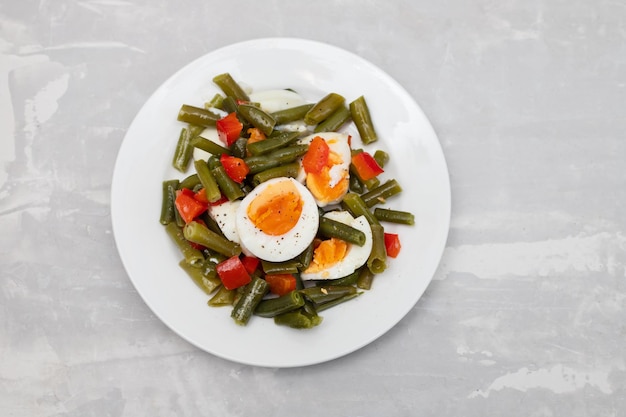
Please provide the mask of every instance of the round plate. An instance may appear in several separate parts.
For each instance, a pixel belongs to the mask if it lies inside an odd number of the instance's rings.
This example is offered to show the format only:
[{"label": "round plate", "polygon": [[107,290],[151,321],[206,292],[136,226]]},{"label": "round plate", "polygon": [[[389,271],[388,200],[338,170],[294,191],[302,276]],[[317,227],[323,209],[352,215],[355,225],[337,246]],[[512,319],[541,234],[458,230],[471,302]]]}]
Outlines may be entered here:
[{"label": "round plate", "polygon": [[[123,263],[138,293],[157,316],[176,333],[194,345],[217,356],[239,363],[271,367],[290,367],[316,364],[346,355],[372,342],[398,323],[412,308],[428,286],[439,263],[447,238],[451,208],[449,177],[444,157],[434,130],[420,108],[405,90],[382,70],[356,55],[336,47],[308,40],[276,38],[247,41],[215,50],[182,68],[157,89],[139,112],[129,129],[119,151],[112,182],[112,223],[117,246]],[[272,320],[253,316],[247,326],[237,326],[230,317],[230,308],[207,307],[208,298],[177,265],[182,257],[159,222],[163,180],[186,176],[171,168],[171,160],[182,124],[175,119],[182,103],[200,106],[218,91],[211,77],[228,71],[236,81],[257,91],[291,87],[313,103],[331,91],[344,95],[347,103],[364,94],[380,140],[364,148],[370,150],[383,149],[391,155],[381,179],[397,178],[404,191],[388,201],[386,207],[413,212],[416,220],[415,226],[385,224],[386,231],[400,234],[402,249],[398,258],[388,260],[388,269],[376,278],[372,289],[353,300],[323,312],[323,323],[312,330],[298,330],[275,325]]]}]

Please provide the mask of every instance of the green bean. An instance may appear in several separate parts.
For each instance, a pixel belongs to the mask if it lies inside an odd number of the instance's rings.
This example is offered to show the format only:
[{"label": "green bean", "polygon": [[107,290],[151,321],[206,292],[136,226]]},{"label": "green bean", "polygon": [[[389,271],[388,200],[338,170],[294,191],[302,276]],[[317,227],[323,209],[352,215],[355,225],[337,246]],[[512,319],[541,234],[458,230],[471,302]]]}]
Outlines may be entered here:
[{"label": "green bean", "polygon": [[298,256],[301,266],[299,269],[301,271],[305,270],[310,264],[313,258],[313,257],[315,246],[313,242]]},{"label": "green bean", "polygon": [[192,139],[200,135],[205,129],[205,127],[203,126],[196,125],[192,124],[188,124],[187,129],[189,130],[190,134],[190,136]]},{"label": "green bean", "polygon": [[353,294],[350,294],[329,302],[321,304],[317,306],[317,311],[320,312],[336,306],[337,305],[353,299],[359,296],[362,293],[357,293]]},{"label": "green bean", "polygon": [[224,98],[221,94],[217,93],[216,93],[212,99],[208,102],[205,103],[205,107],[207,110],[211,108],[223,109],[223,102]]},{"label": "green bean", "polygon": [[195,168],[199,178],[202,185],[206,191],[206,196],[209,202],[214,202],[218,201],[221,197],[221,192],[217,182],[206,161],[202,160],[198,160],[194,162]]},{"label": "green bean", "polygon": [[380,208],[375,208],[374,212],[374,216],[380,221],[384,221],[394,223],[409,225],[414,225],[414,216],[412,213],[404,211],[388,209]]},{"label": "green bean", "polygon": [[200,126],[206,127],[215,126],[216,121],[220,119],[220,116],[206,109],[190,105],[184,104],[180,108],[177,120]]},{"label": "green bean", "polygon": [[233,98],[229,96],[226,96],[222,102],[222,110],[227,113],[229,114],[235,112],[233,113],[238,113],[238,105],[236,99]]},{"label": "green bean", "polygon": [[211,279],[217,278],[219,280],[217,272],[217,263],[220,262],[212,258],[205,258],[204,262],[202,263],[200,268],[204,277]]},{"label": "green bean", "polygon": [[295,274],[299,272],[299,266],[302,264],[297,260],[293,260],[282,262],[273,262],[262,260],[261,262],[262,268],[265,273],[269,275],[274,274]]},{"label": "green bean", "polygon": [[349,106],[352,118],[361,137],[362,142],[365,144],[369,144],[377,140],[377,136],[370,114],[369,109],[364,97],[360,95],[360,97],[351,102]]},{"label": "green bean", "polygon": [[179,266],[185,271],[199,288],[200,288],[208,295],[212,294],[221,284],[221,280],[217,276],[205,275],[202,268],[198,268],[191,265],[184,260],[179,262]]},{"label": "green bean", "polygon": [[319,233],[323,236],[330,238],[336,238],[361,246],[365,245],[366,238],[365,233],[362,231],[344,223],[331,219],[325,216],[321,216],[319,224]]},{"label": "green bean", "polygon": [[200,180],[197,174],[198,173],[194,173],[185,178],[179,183],[178,188],[179,190],[184,188],[191,189],[195,188],[198,184],[201,184]]},{"label": "green bean", "polygon": [[373,157],[381,168],[385,168],[384,167],[389,161],[390,157],[388,153],[384,151],[380,150],[376,150],[373,156]]},{"label": "green bean", "polygon": [[386,268],[386,262],[387,258],[384,240],[384,228],[379,224],[371,224],[372,234],[372,250],[367,261],[367,266],[370,271],[375,274],[382,273]]},{"label": "green bean", "polygon": [[212,155],[208,158],[207,163],[207,164],[210,170],[212,170],[217,167],[220,166],[221,166],[220,157],[219,157],[216,155]]},{"label": "green bean", "polygon": [[310,300],[308,298],[304,297],[305,302],[303,306],[301,308],[302,313],[306,315],[310,318],[314,318],[318,317],[316,305]]},{"label": "green bean", "polygon": [[280,162],[276,160],[272,159],[265,155],[260,155],[258,156],[251,156],[243,159],[245,162],[249,169],[249,174],[254,175],[265,170],[279,166]]},{"label": "green bean", "polygon": [[310,287],[299,290],[302,295],[316,305],[323,304],[329,302],[347,295],[356,293],[357,291],[355,287],[351,285],[337,286],[331,285]]},{"label": "green bean", "polygon": [[236,100],[245,101],[250,101],[249,97],[245,91],[241,87],[233,78],[229,73],[225,73],[217,75],[213,78],[213,82],[218,85],[223,92],[228,96]]},{"label": "green bean", "polygon": [[369,208],[379,203],[384,203],[388,198],[401,192],[403,190],[396,179],[391,179],[373,189],[361,195],[361,197],[366,206]]},{"label": "green bean", "polygon": [[262,171],[258,173],[253,176],[252,181],[255,186],[260,184],[270,179],[274,178],[283,177],[287,177],[296,178],[300,170],[300,165],[296,162],[284,165],[281,165]]},{"label": "green bean", "polygon": [[245,286],[245,290],[231,312],[231,316],[238,325],[246,325],[255,310],[269,290],[269,285],[266,281],[259,277],[254,277],[250,283]]},{"label": "green bean", "polygon": [[273,130],[276,123],[275,119],[272,116],[256,106],[249,104],[240,104],[238,108],[241,115],[252,125],[256,128],[263,132],[266,136],[271,134]]},{"label": "green bean", "polygon": [[274,112],[271,114],[276,121],[276,125],[280,125],[295,121],[302,120],[306,114],[306,113],[315,105],[311,103],[293,107],[278,111]]},{"label": "green bean", "polygon": [[359,178],[351,173],[349,177],[349,187],[350,191],[360,194],[364,191],[364,187]]},{"label": "green bean", "polygon": [[305,115],[303,119],[307,125],[314,125],[321,122],[327,118],[338,108],[345,103],[345,98],[337,93],[329,93],[314,105]]},{"label": "green bean", "polygon": [[219,288],[212,298],[208,300],[208,305],[213,307],[226,306],[232,306],[234,301],[235,294],[235,290],[227,290],[224,286],[220,286]]},{"label": "green bean", "polygon": [[294,145],[279,149],[265,155],[252,156],[244,159],[250,170],[250,174],[254,175],[265,170],[276,167],[282,164],[286,164],[294,161],[299,157],[305,154],[308,149],[308,145]]},{"label": "green bean", "polygon": [[284,295],[276,298],[267,299],[260,302],[254,311],[254,314],[262,317],[271,318],[277,315],[291,311],[303,306],[305,301],[302,295],[296,291],[292,291]]},{"label": "green bean", "polygon": [[[304,284],[302,279],[300,273],[294,273],[296,274],[291,274],[295,277],[296,281],[296,290],[300,290],[304,288]],[[303,268],[299,268],[300,270]]]},{"label": "green bean", "polygon": [[248,144],[247,148],[249,152],[253,155],[262,155],[274,151],[287,145],[295,140],[299,136],[299,132],[282,132],[275,136],[268,137],[264,140],[249,144]]},{"label": "green bean", "polygon": [[356,283],[357,288],[366,290],[370,290],[375,276],[369,269],[370,268],[365,267],[360,269],[360,272],[358,277]]},{"label": "green bean", "polygon": [[375,218],[373,214],[365,204],[361,197],[355,193],[347,193],[344,198],[341,204],[344,209],[348,210],[355,218],[364,215],[370,224],[379,224],[379,221]]},{"label": "green bean", "polygon": [[342,105],[323,121],[317,125],[314,129],[314,133],[325,132],[333,132],[337,130],[351,119],[351,115],[349,109],[345,106]]},{"label": "green bean", "polygon": [[244,196],[244,193],[241,189],[238,183],[233,180],[226,172],[223,166],[220,165],[212,169],[211,171],[213,175],[223,194],[231,201],[236,200]]},{"label": "green bean", "polygon": [[203,246],[218,253],[222,254],[229,257],[241,254],[241,247],[240,245],[225,238],[210,230],[202,224],[195,221],[193,221],[185,225],[183,231],[185,239]]},{"label": "green bean", "polygon": [[378,177],[373,177],[375,178],[372,178],[363,182],[363,185],[369,190],[371,190],[377,188],[379,185],[380,187],[380,181]]},{"label": "green bean", "polygon": [[275,324],[287,326],[292,328],[303,329],[309,329],[314,327],[318,325],[322,322],[323,318],[316,315],[306,314],[302,308],[297,310],[281,314],[274,317]]},{"label": "green bean", "polygon": [[184,227],[185,223],[177,207],[175,211],[174,210],[175,218],[175,224],[181,229]]},{"label": "green bean", "polygon": [[200,136],[196,136],[198,137],[193,138],[191,142],[192,146],[203,150],[213,155],[219,155],[224,154],[231,155],[231,150],[212,141]]},{"label": "green bean", "polygon": [[231,145],[230,152],[231,150],[231,155],[242,159],[246,157],[247,155],[247,146],[248,138],[244,137],[240,137]]},{"label": "green bean", "polygon": [[172,166],[177,170],[184,173],[187,169],[193,153],[193,148],[190,143],[191,141],[191,136],[190,132],[188,128],[182,128],[177,143],[172,161]]},{"label": "green bean", "polygon": [[183,255],[187,263],[193,266],[200,266],[204,259],[203,254],[197,249],[195,249],[185,237],[183,231],[174,221],[164,226],[167,233],[172,239]]},{"label": "green bean", "polygon": [[175,194],[179,184],[179,180],[174,179],[170,180],[163,181],[162,186],[162,201],[160,219],[161,224],[165,225],[171,222],[175,221],[175,214],[176,210],[175,203],[176,194]]},{"label": "green bean", "polygon": [[295,161],[298,158],[306,153],[309,145],[301,144],[300,145],[296,144],[279,149],[276,150],[267,155],[268,157],[276,160],[283,164]]}]

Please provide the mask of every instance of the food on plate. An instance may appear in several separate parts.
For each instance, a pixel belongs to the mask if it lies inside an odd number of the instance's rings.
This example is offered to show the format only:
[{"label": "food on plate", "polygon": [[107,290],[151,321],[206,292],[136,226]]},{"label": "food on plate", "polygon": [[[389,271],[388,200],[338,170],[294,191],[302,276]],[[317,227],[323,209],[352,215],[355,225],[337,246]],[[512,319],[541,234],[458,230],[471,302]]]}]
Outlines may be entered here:
[{"label": "food on plate", "polygon": [[228,72],[212,78],[219,90],[210,101],[197,105],[182,103],[177,118],[183,125],[174,149],[173,168],[186,176],[164,180],[160,221],[182,256],[180,266],[209,297],[208,306],[231,306],[231,316],[238,325],[246,325],[253,316],[272,318],[276,324],[297,328],[313,328],[322,322],[320,312],[353,299],[371,288],[375,276],[386,270],[388,260],[401,256],[400,233],[385,232],[384,224],[413,225],[415,220],[411,213],[383,205],[402,190],[396,178],[383,179],[390,156],[384,149],[369,149],[378,139],[365,98],[361,96],[346,104],[345,97],[332,91],[313,103],[291,89],[252,90],[241,86]]}]

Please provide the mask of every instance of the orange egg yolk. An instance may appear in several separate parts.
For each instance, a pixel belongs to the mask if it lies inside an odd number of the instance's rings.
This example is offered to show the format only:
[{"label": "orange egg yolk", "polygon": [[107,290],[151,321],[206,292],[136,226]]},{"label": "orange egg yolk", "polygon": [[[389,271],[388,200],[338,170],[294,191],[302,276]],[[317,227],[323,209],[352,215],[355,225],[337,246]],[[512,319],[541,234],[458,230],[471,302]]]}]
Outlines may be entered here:
[{"label": "orange egg yolk", "polygon": [[277,183],[268,185],[257,197],[253,199],[247,209],[247,215],[250,220],[255,226],[266,234],[274,236],[281,235],[292,229],[297,223],[300,217],[303,207],[303,202],[297,189],[289,180]]},{"label": "orange egg yolk", "polygon": [[314,254],[311,263],[305,272],[309,273],[323,270],[331,266],[344,259],[348,250],[348,243],[340,239],[333,238],[325,240],[320,243],[314,251]]},{"label": "orange egg yolk", "polygon": [[337,182],[336,184],[332,184],[333,180],[330,175],[330,169],[335,165],[342,163],[341,157],[335,153],[331,151],[328,161],[327,166],[323,167],[319,173],[311,173],[307,174],[306,181],[307,187],[318,201],[325,202],[337,201],[346,194],[349,186],[349,179],[347,175],[343,175]]}]

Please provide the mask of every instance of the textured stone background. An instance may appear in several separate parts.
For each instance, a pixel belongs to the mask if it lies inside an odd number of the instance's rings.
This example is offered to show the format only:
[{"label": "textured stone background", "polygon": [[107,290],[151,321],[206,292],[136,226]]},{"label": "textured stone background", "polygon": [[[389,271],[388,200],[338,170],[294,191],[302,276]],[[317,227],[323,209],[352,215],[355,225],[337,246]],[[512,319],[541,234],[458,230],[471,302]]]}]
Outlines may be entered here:
[{"label": "textured stone background", "polygon": [[[609,0],[393,1],[336,0],[331,2],[171,0],[0,0],[0,407],[2,416],[320,416],[621,416],[626,411],[626,309],[626,173],[626,4]],[[134,289],[123,268],[113,240],[110,213],[110,185],[117,152],[132,119],[150,94],[177,69],[215,48],[242,40],[278,36],[300,37],[327,42],[364,56],[400,82],[416,98],[437,131],[449,166],[453,206],[450,235],[440,268],[425,294],[403,321],[376,342],[346,357],[321,365],[291,369],[256,368],[228,362],[196,349],[164,326],[149,310]]]}]

